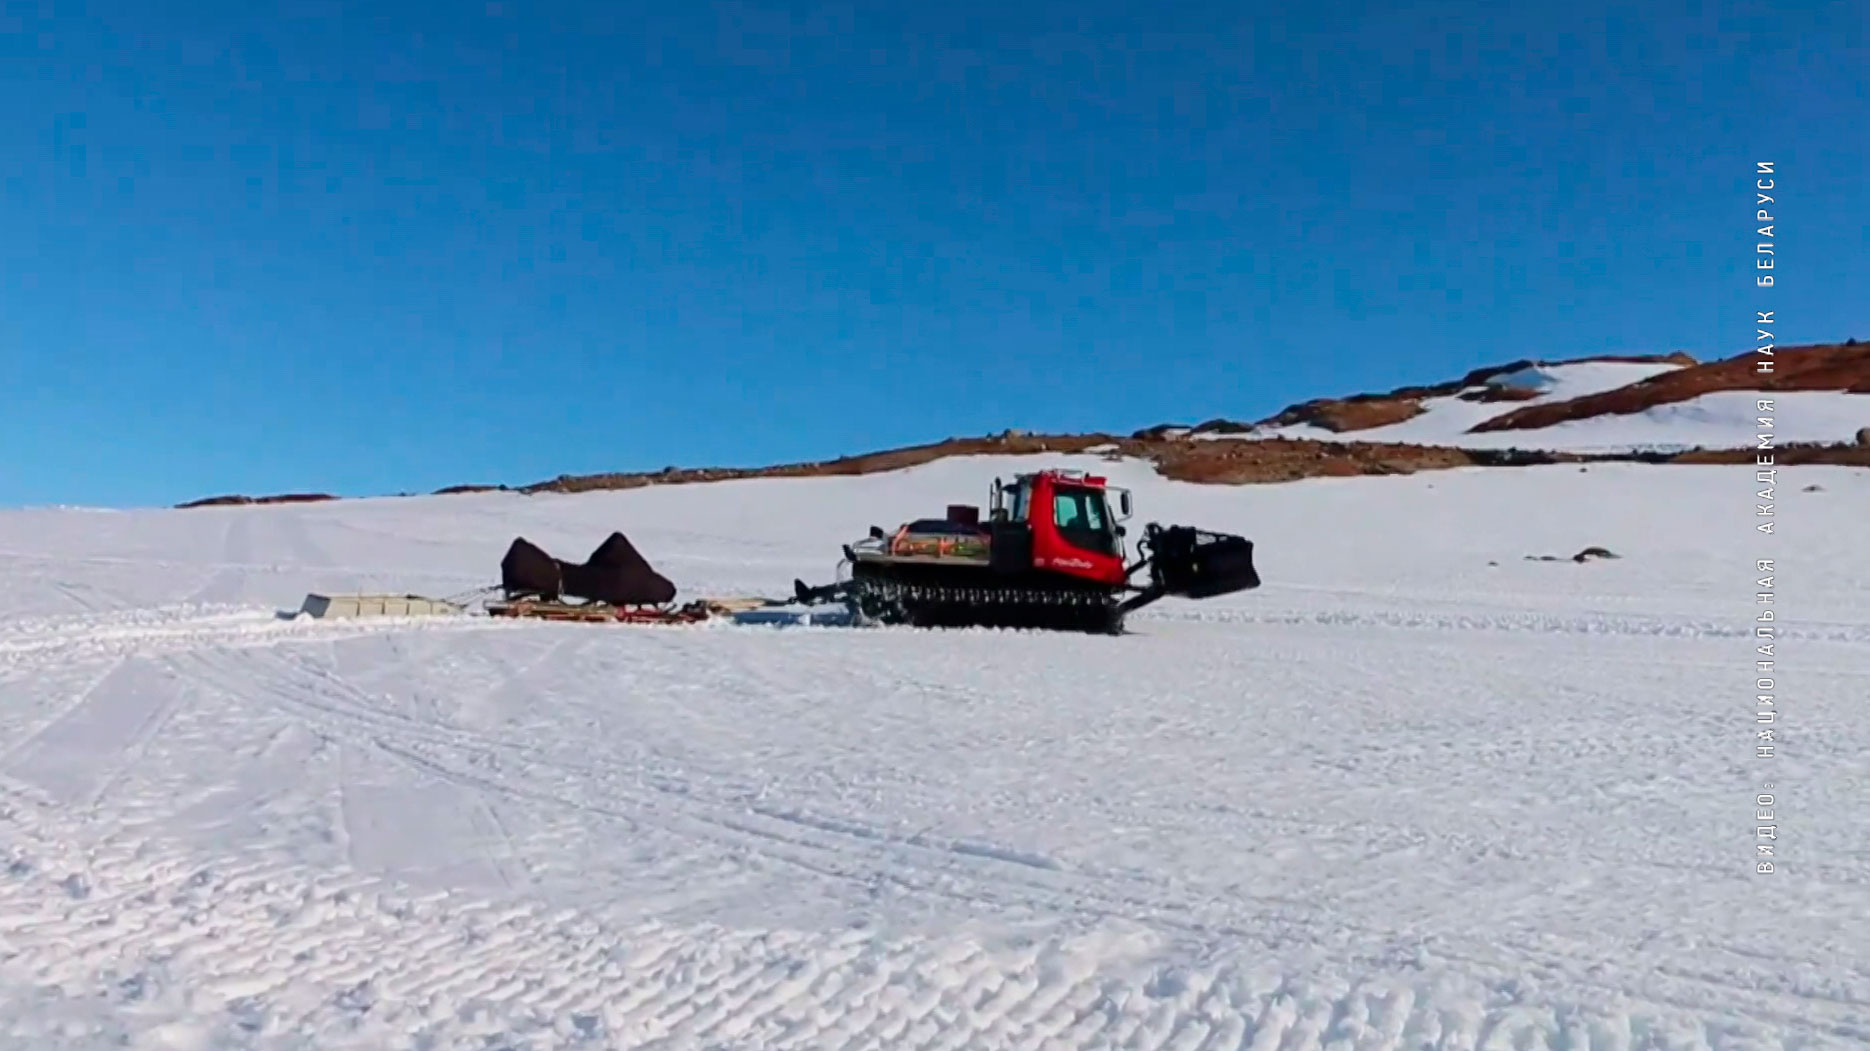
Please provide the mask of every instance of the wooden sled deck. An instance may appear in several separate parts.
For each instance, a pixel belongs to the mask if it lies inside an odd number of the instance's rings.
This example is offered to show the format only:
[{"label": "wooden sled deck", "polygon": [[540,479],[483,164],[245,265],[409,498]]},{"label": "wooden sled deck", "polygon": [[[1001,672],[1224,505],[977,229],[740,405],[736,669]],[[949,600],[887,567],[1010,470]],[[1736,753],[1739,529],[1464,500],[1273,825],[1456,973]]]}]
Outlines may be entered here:
[{"label": "wooden sled deck", "polygon": [[656,624],[691,624],[768,606],[769,601],[761,599],[699,599],[678,607],[618,606],[603,602],[571,603],[528,598],[488,601],[484,607],[489,616],[594,623]]},{"label": "wooden sled deck", "polygon": [[[478,612],[495,617],[593,623],[649,624],[693,624],[771,607],[775,601],[758,598],[714,598],[694,600],[679,606],[620,606],[602,602],[570,602],[519,596],[485,601]],[[325,620],[422,616],[475,616],[465,601],[408,594],[365,594],[335,595],[308,593],[302,607],[290,615]]]}]

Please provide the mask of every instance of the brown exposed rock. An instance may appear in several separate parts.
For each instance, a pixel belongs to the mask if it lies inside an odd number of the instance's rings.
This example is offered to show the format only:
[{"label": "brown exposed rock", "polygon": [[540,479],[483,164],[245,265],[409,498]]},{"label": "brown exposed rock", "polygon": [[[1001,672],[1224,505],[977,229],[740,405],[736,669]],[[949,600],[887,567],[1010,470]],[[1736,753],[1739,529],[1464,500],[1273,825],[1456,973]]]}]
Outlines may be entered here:
[{"label": "brown exposed rock", "polygon": [[1550,562],[1572,561],[1581,564],[1593,559],[1617,559],[1621,557],[1605,548],[1593,546],[1584,548],[1576,554],[1567,558],[1553,555],[1525,556],[1525,560],[1529,561]]},{"label": "brown exposed rock", "polygon": [[1535,388],[1498,385],[1485,385],[1462,392],[1459,396],[1462,400],[1479,403],[1509,402],[1530,400],[1539,396],[1541,392]]},{"label": "brown exposed rock", "polygon": [[[1751,448],[1682,452],[1574,453],[1518,449],[1466,449],[1411,444],[1276,438],[1250,439],[1129,438],[1101,435],[1032,435],[1009,441],[997,437],[952,439],[939,443],[835,460],[764,468],[706,468],[675,471],[566,476],[523,488],[521,492],[569,492],[756,478],[862,475],[904,469],[950,457],[989,454],[1081,454],[1096,449],[1106,454],[1149,461],[1167,479],[1206,484],[1265,484],[1319,477],[1395,475],[1462,467],[1503,467],[1624,462],[1702,464],[1752,463],[1756,454]],[[1779,448],[1777,463],[1870,466],[1870,446],[1840,445],[1788,445]]]},{"label": "brown exposed rock", "polygon": [[[1173,424],[1160,424],[1133,432],[1130,437],[1135,440],[1159,440],[1169,437],[1171,432],[1189,430],[1184,426]],[[1242,424],[1234,424],[1233,421],[1220,420],[1212,422],[1250,429],[1250,425]]]},{"label": "brown exposed rock", "polygon": [[1103,434],[1052,436],[1004,433],[980,438],[955,438],[935,443],[830,460],[757,468],[666,468],[656,472],[623,472],[559,477],[519,488],[521,492],[578,492],[592,490],[634,488],[652,484],[684,484],[754,478],[815,477],[873,474],[918,466],[951,456],[1036,454],[1041,453],[1078,454],[1109,443],[1123,448],[1139,444],[1134,441]]},{"label": "brown exposed rock", "polygon": [[[1467,449],[1409,444],[1276,438],[1246,439],[1137,438],[1096,434],[966,438],[833,460],[758,468],[695,468],[564,476],[511,490],[522,493],[569,493],[758,478],[853,476],[900,470],[955,456],[1102,453],[1106,456],[1149,460],[1166,479],[1209,484],[1265,484],[1320,477],[1397,475],[1461,467],[1517,467],[1556,464],[1615,462],[1703,464],[1753,463],[1756,453],[1749,448],[1668,453],[1653,452],[1584,454],[1518,449]],[[1780,465],[1831,464],[1870,467],[1870,446],[1840,443],[1831,445],[1786,445],[1775,451]],[[300,494],[271,497],[218,497],[181,506],[190,507],[335,499],[321,494]],[[483,487],[462,487],[464,491],[480,491]]]},{"label": "brown exposed rock", "polygon": [[340,499],[334,495],[319,493],[290,493],[256,497],[238,494],[215,496],[177,505],[180,509],[217,506],[237,506],[306,503],[328,501]]},{"label": "brown exposed rock", "polygon": [[1598,355],[1567,359],[1522,359],[1501,365],[1484,367],[1471,371],[1459,380],[1425,389],[1434,391],[1437,396],[1447,396],[1468,388],[1487,384],[1496,377],[1529,368],[1589,363],[1667,364],[1686,367],[1699,365],[1698,360],[1687,353],[1678,351],[1665,354],[1641,355]]},{"label": "brown exposed rock", "polygon": [[1335,433],[1372,429],[1405,421],[1426,411],[1417,397],[1376,397],[1375,398],[1323,399],[1291,407],[1268,423],[1272,426],[1310,425]]},{"label": "brown exposed rock", "polygon": [[1173,480],[1212,484],[1240,484],[1288,481],[1311,477],[1408,474],[1416,471],[1475,465],[1472,451],[1395,443],[1337,442],[1278,438],[1262,440],[1219,440],[1179,442],[1147,451],[1162,475]]},{"label": "brown exposed rock", "polygon": [[998,437],[952,439],[939,443],[835,460],[755,469],[725,468],[567,476],[525,487],[522,492],[572,492],[756,478],[817,477],[879,473],[912,467],[949,457],[988,454],[1081,454],[1100,449],[1106,457],[1117,456],[1151,461],[1166,479],[1213,484],[1271,483],[1314,477],[1411,474],[1418,471],[1471,466],[1517,466],[1609,460],[1667,461],[1665,453],[1578,455],[1531,450],[1472,450],[1410,444],[1277,438],[1251,439],[1128,438],[1099,435],[1029,435],[1012,441]]},{"label": "brown exposed rock", "polygon": [[1542,428],[1568,421],[1608,415],[1634,414],[1656,406],[1685,401],[1710,392],[1736,390],[1789,391],[1844,391],[1870,394],[1870,345],[1829,344],[1776,348],[1771,375],[1757,372],[1758,356],[1752,351],[1727,359],[1677,370],[1609,391],[1563,401],[1525,407],[1494,417],[1471,428],[1471,433]]},{"label": "brown exposed rock", "polygon": [[[1261,427],[1316,426],[1338,434],[1399,423],[1425,411],[1421,403],[1424,399],[1458,396],[1481,402],[1527,400],[1538,396],[1538,390],[1490,384],[1497,377],[1533,367],[1595,362],[1649,363],[1694,366],[1698,361],[1685,353],[1677,352],[1663,355],[1604,355],[1562,360],[1524,359],[1473,370],[1457,380],[1432,385],[1402,387],[1383,394],[1366,394],[1340,399],[1318,399],[1293,405],[1258,423]],[[1195,432],[1203,433],[1209,425],[1194,427]]]},{"label": "brown exposed rock", "polygon": [[[1213,434],[1242,434],[1251,433],[1255,428],[1253,424],[1230,420],[1223,418],[1216,418],[1197,425],[1190,433]],[[1162,428],[1157,431],[1166,431],[1168,428]]]},{"label": "brown exposed rock", "polygon": [[[1846,443],[1827,444],[1805,443],[1779,446],[1771,452],[1775,466],[1824,465],[1870,467],[1870,447]],[[1667,462],[1682,464],[1754,464],[1759,453],[1750,447],[1737,449],[1691,450],[1669,457]]]},{"label": "brown exposed rock", "polygon": [[[1255,426],[1217,418],[1191,428],[1165,424],[1122,437],[1108,434],[1034,435],[1013,428],[989,436],[949,438],[939,442],[829,460],[765,467],[664,468],[657,471],[567,475],[516,488],[500,485],[454,485],[439,493],[502,491],[567,493],[756,478],[852,476],[895,471],[961,455],[1093,454],[1150,461],[1167,479],[1210,484],[1261,484],[1319,477],[1394,475],[1451,468],[1611,462],[1706,464],[1754,463],[1756,453],[1751,447],[1673,453],[1570,454],[1535,450],[1473,450],[1399,443],[1210,437],[1255,430]],[[1684,368],[1602,395],[1508,411],[1507,416],[1571,407],[1551,422],[1604,412],[1641,411],[1618,406],[1661,404],[1716,389],[1829,390],[1870,391],[1870,346],[1839,344],[1818,347],[1782,348],[1776,357],[1776,376],[1754,378],[1752,354],[1703,366],[1687,355],[1597,357],[1573,360],[1675,363]],[[1307,422],[1341,433],[1383,426],[1418,415],[1423,398],[1461,394],[1501,374],[1531,366],[1568,363],[1525,360],[1474,371],[1452,383],[1342,399],[1323,399],[1291,407],[1259,426]],[[1829,464],[1870,467],[1870,430],[1867,426],[1854,444],[1788,445],[1775,450],[1780,465]],[[286,494],[266,497],[219,496],[179,506],[192,507],[306,502],[336,499],[328,494]],[[1473,393],[1476,401],[1512,400],[1537,393],[1497,385]],[[1491,421],[1476,430],[1509,429]]]}]

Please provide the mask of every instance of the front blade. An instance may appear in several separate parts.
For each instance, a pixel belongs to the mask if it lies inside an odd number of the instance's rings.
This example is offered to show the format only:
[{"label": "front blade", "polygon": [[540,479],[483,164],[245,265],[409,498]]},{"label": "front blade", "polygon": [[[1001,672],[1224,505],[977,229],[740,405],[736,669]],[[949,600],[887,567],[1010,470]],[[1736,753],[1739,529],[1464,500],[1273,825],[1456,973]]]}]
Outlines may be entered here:
[{"label": "front blade", "polygon": [[1145,531],[1151,558],[1150,564],[1153,583],[1165,594],[1192,599],[1202,599],[1260,587],[1261,581],[1254,563],[1254,543],[1244,537],[1183,526],[1160,527],[1152,525]]}]

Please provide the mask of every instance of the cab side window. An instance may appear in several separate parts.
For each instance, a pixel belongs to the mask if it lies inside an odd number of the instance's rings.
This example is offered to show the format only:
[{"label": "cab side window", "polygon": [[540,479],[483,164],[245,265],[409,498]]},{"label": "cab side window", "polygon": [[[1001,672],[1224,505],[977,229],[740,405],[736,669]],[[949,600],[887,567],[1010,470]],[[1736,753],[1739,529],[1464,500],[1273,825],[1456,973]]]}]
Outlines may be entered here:
[{"label": "cab side window", "polygon": [[1112,547],[1112,538],[1100,495],[1080,490],[1063,490],[1054,494],[1054,522],[1061,534],[1069,543],[1082,548],[1108,553]]},{"label": "cab side window", "polygon": [[1106,528],[1104,510],[1100,501],[1081,491],[1056,493],[1054,502],[1055,524],[1062,529],[1076,529],[1103,532]]},{"label": "cab side window", "polygon": [[1073,493],[1057,493],[1055,497],[1055,524],[1064,529],[1079,528],[1081,523],[1081,498]]}]

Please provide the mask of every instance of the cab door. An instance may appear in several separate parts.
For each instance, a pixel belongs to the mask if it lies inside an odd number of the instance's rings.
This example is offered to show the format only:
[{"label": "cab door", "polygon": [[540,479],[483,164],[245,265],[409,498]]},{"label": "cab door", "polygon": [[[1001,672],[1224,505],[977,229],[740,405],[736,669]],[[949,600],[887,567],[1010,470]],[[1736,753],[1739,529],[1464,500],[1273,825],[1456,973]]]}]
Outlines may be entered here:
[{"label": "cab door", "polygon": [[1116,583],[1123,579],[1122,550],[1116,522],[1111,514],[1102,489],[1067,485],[1054,485],[1044,501],[1046,530],[1035,532],[1035,565],[1089,579]]}]

